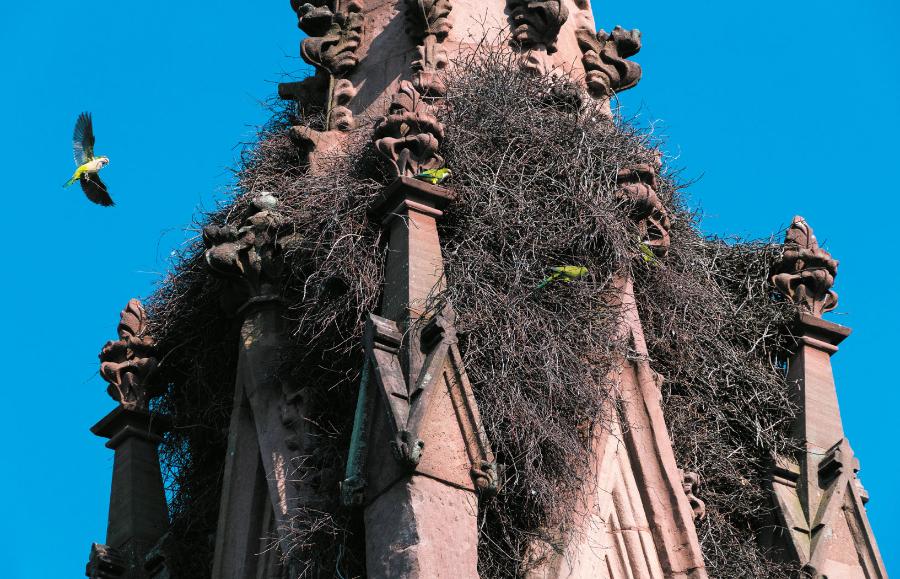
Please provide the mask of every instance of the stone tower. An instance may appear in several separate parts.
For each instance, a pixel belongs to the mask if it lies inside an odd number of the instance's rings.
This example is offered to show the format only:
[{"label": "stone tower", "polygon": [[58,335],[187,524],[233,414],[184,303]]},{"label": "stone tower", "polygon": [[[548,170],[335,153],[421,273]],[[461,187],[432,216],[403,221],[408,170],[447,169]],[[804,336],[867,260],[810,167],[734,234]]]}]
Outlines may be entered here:
[{"label": "stone tower", "polygon": [[[642,48],[638,30],[598,31],[587,0],[291,0],[305,38],[300,53],[318,72],[307,80],[279,85],[279,96],[324,111],[322,126],[292,126],[289,137],[309,156],[311,169],[355,127],[374,122],[372,140],[393,169],[393,179],[371,210],[389,240],[382,304],[369,315],[362,347],[365,356],[349,459],[341,490],[344,503],[364,509],[367,572],[371,578],[477,578],[479,496],[497,492],[502,480],[460,353],[452,308],[430,311],[426,302],[443,284],[443,258],[437,224],[456,200],[452,189],[414,179],[421,171],[440,168],[443,128],[431,108],[445,93],[442,72],[457,54],[485,40],[508,43],[521,57],[521,66],[537,74],[567,75],[610,110],[609,99],[640,82],[641,67],[629,59]],[[241,302],[239,354],[212,573],[215,579],[282,577],[293,573],[260,542],[273,534],[287,551],[290,539],[282,534],[296,505],[316,508],[314,492],[291,472],[306,427],[307,409],[304,391],[290,389],[274,373],[285,339],[285,305],[280,297],[279,240],[271,233],[283,218],[273,197],[264,195],[253,200],[253,211],[241,226],[207,227],[203,232],[208,270],[222,280],[229,299]],[[630,273],[615,278],[615,297],[608,306],[620,312],[619,334],[634,354],[620,360],[612,378],[615,398],[590,438],[594,457],[573,528],[557,537],[562,548],[527,576],[537,579],[588,578],[702,578],[707,576],[694,521],[704,515],[704,503],[694,494],[699,476],[679,469],[661,406],[660,377],[651,365]],[[841,428],[829,358],[850,330],[820,319],[836,300],[830,289],[838,264],[819,248],[801,219],[793,225],[773,285],[804,308],[797,328],[803,344],[789,367],[804,411],[796,433],[809,452],[795,460],[779,456],[772,483],[783,530],[765,539],[785,558],[800,561],[814,577],[886,577],[863,507],[866,497],[855,475],[857,467]],[[150,412],[157,356],[139,302],[131,301],[122,316],[119,339],[103,348],[103,373],[119,406],[92,429],[116,451],[107,543],[92,547],[89,577],[169,577],[164,560],[155,548],[167,530],[166,505],[155,447],[168,426],[166,419]],[[663,258],[669,247],[670,218],[659,196],[658,166],[644,163],[619,170],[617,194],[633,208],[631,216],[653,256]]]}]

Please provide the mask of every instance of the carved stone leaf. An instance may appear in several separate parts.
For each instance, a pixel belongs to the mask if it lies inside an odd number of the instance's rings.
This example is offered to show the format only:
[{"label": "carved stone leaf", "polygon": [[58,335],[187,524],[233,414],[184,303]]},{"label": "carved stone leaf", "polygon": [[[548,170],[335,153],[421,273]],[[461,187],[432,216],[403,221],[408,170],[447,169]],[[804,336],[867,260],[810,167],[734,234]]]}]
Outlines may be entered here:
[{"label": "carved stone leaf", "polygon": [[704,519],[706,515],[706,507],[705,502],[700,499],[696,495],[699,487],[700,479],[699,474],[692,472],[682,472],[682,479],[683,489],[694,514],[694,518],[700,520]]},{"label": "carved stone leaf", "polygon": [[358,50],[361,42],[363,26],[363,16],[353,11],[346,14],[341,13],[333,14],[328,28],[323,34],[316,36],[311,36],[303,41],[301,45],[301,55],[306,62],[323,69],[334,75],[343,75],[353,69],[359,62]]},{"label": "carved stone leaf", "polygon": [[575,34],[583,54],[583,62],[586,73],[586,83],[591,94],[598,98],[610,98],[615,94],[634,87],[640,80],[642,73],[641,66],[627,59],[641,51],[641,33],[638,29],[626,30],[617,26],[611,34],[601,29],[597,34],[588,29],[579,29]]},{"label": "carved stone leaf", "polygon": [[155,341],[146,334],[147,326],[147,315],[139,300],[132,298],[121,313],[118,328],[119,340],[110,341],[103,347],[99,356],[101,362],[100,374],[109,384],[107,391],[111,397],[126,408],[146,410],[151,398],[159,393],[159,386],[151,384],[151,378],[158,366]]},{"label": "carved stone leaf", "polygon": [[508,0],[508,6],[513,26],[513,41],[524,49],[531,49],[537,47],[545,47],[548,54],[553,54],[556,50],[556,45],[559,33],[568,16],[568,10],[562,0]]},{"label": "carved stone leaf", "polygon": [[332,107],[330,112],[329,125],[330,129],[345,131],[352,129],[357,125],[352,112],[348,106],[357,93],[357,89],[349,79],[340,79],[335,82],[332,97]]},{"label": "carved stone leaf", "polygon": [[373,137],[376,149],[389,161],[394,177],[407,176],[415,176],[424,170],[441,168],[445,162],[437,152],[444,137],[444,129],[429,106],[410,82],[404,80],[400,86],[400,90],[394,97],[387,116],[383,117],[375,126]]},{"label": "carved stone leaf", "polygon": [[417,44],[417,57],[410,65],[414,72],[413,81],[415,87],[421,94],[432,97],[442,97],[446,92],[446,84],[441,72],[449,65],[449,57],[443,43],[452,28],[449,18],[452,7],[451,0],[406,0],[407,12],[411,35]]},{"label": "carved stone leaf", "polygon": [[832,289],[837,272],[838,261],[833,259],[830,254],[819,246],[812,229],[802,216],[795,216],[791,225],[786,234],[783,252],[780,260],[774,264],[770,280],[778,291],[796,304],[803,310],[820,317],[837,306],[838,296]]},{"label": "carved stone leaf", "polygon": [[327,31],[331,24],[334,14],[332,10],[332,3],[327,0],[291,0],[291,5],[298,17],[298,27],[310,36],[321,36]]},{"label": "carved stone leaf", "polygon": [[443,41],[452,29],[452,25],[449,21],[449,15],[452,10],[451,0],[406,0],[408,19],[410,23],[412,33],[419,41],[429,35],[434,35],[438,40]]}]

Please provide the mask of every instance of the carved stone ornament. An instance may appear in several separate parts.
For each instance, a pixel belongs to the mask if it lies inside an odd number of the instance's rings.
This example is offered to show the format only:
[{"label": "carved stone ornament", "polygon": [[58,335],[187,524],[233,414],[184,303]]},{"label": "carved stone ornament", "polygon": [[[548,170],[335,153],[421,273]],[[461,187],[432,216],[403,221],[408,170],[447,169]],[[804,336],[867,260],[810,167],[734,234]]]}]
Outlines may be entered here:
[{"label": "carved stone ornament", "polygon": [[331,102],[327,121],[327,125],[330,130],[348,131],[356,127],[356,123],[353,114],[348,105],[356,95],[358,91],[351,81],[347,79],[337,79],[334,84],[331,96]]},{"label": "carved stone ornament", "polygon": [[446,92],[446,85],[440,75],[449,64],[449,58],[443,43],[452,28],[449,18],[452,7],[451,0],[406,0],[407,8],[407,17],[412,37],[417,44],[417,58],[411,63],[414,72],[413,81],[415,87],[421,94],[434,97],[443,96]]},{"label": "carved stone ornament", "polygon": [[358,50],[360,45],[363,28],[363,17],[360,12],[362,5],[359,0],[348,2],[342,11],[336,9],[334,0],[313,0],[306,2],[291,0],[291,4],[298,16],[298,27],[310,36],[301,43],[301,55],[306,62],[323,69],[334,75],[342,75],[355,67],[359,62]]},{"label": "carved stone ornament", "polygon": [[517,45],[526,50],[541,47],[545,48],[548,55],[556,52],[556,45],[559,33],[568,16],[568,10],[562,0],[508,0],[507,4],[513,27],[513,40]]},{"label": "carved stone ornament", "polygon": [[699,486],[700,478],[698,474],[693,472],[682,472],[682,481],[684,493],[687,497],[692,510],[694,514],[694,518],[698,520],[704,519],[706,515],[706,507],[705,502],[700,499],[696,496]]},{"label": "carved stone ornament", "polygon": [[[854,576],[883,579],[887,577],[868,519],[865,507],[868,497],[858,477],[860,465],[846,439],[841,439],[825,452],[812,475],[812,481],[800,480],[807,476],[803,466],[786,457],[778,457],[772,475],[772,483],[780,518],[779,524],[788,532],[786,545],[791,557],[803,565],[801,577],[827,579],[839,576],[827,574],[832,559],[846,560],[848,546],[864,572]],[[850,537],[835,538],[841,528],[849,529]],[[816,489],[811,493],[805,493],[804,489]],[[803,504],[812,498],[810,505]]]},{"label": "carved stone ornament", "polygon": [[657,193],[660,183],[656,167],[650,164],[639,164],[619,170],[617,176],[618,196],[630,207],[630,216],[637,225],[641,241],[658,257],[664,257],[667,253],[670,243],[669,231],[671,224],[668,212]]},{"label": "carved stone ornament", "polygon": [[430,35],[435,36],[439,41],[443,41],[452,29],[452,25],[449,21],[449,15],[452,10],[451,0],[406,0],[408,20],[411,28],[411,33],[417,40],[421,40]]},{"label": "carved stone ornament", "polygon": [[787,232],[781,257],[773,266],[771,281],[778,291],[796,304],[803,310],[819,317],[824,313],[832,310],[838,305],[838,295],[831,290],[837,273],[838,261],[833,259],[828,252],[820,248],[812,229],[801,216],[795,216]]},{"label": "carved stone ornament", "polygon": [[125,573],[129,569],[129,565],[124,556],[115,549],[106,545],[94,543],[91,549],[89,561],[86,567],[85,575],[91,579],[118,579],[124,577]]},{"label": "carved stone ornament", "polygon": [[133,410],[147,410],[150,399],[160,394],[161,390],[158,386],[150,384],[150,379],[157,368],[156,345],[153,338],[147,334],[147,315],[139,300],[131,299],[121,313],[118,328],[119,340],[106,342],[99,356],[101,362],[100,374],[109,384],[107,390],[110,396],[124,407]]},{"label": "carved stone ornament", "polygon": [[583,28],[576,31],[576,36],[583,55],[583,63],[586,73],[586,84],[591,95],[597,98],[610,98],[615,94],[634,87],[640,82],[642,71],[640,65],[627,59],[641,51],[641,33],[638,29],[626,30],[618,26],[610,34],[602,30],[595,34],[592,30]]},{"label": "carved stone ornament", "polygon": [[409,176],[413,177],[424,170],[441,168],[445,160],[437,153],[444,136],[444,128],[435,116],[431,106],[427,104],[413,85],[408,81],[401,81],[399,92],[394,96],[387,115],[377,122],[374,129],[373,138],[376,149],[387,159],[391,166],[393,177]]},{"label": "carved stone ornament", "polygon": [[206,247],[205,260],[211,270],[219,276],[236,281],[235,287],[240,290],[244,298],[255,299],[271,298],[279,282],[282,266],[282,253],[278,233],[285,220],[276,210],[278,202],[273,195],[266,193],[258,196],[251,202],[251,212],[241,227],[209,225],[203,229],[203,240]]},{"label": "carved stone ornament", "polygon": [[[499,483],[498,468],[481,422],[468,379],[463,368],[451,309],[445,307],[443,312],[430,318],[420,330],[412,330],[404,335],[395,322],[370,313],[364,340],[368,362],[371,366],[375,385],[386,405],[392,438],[390,442],[391,452],[398,464],[408,471],[415,470],[427,449],[420,436],[423,431],[428,429],[429,411],[434,399],[448,389],[465,446],[465,454],[471,461],[469,474],[473,488],[483,493],[496,493]],[[425,356],[419,372],[404,372],[403,351],[415,347]],[[350,472],[346,483],[355,483],[355,490],[359,493],[364,485],[360,483],[361,473]],[[364,437],[366,433],[355,425],[354,437]],[[360,502],[349,496],[346,501],[350,504]],[[368,383],[368,369],[364,375]]]}]

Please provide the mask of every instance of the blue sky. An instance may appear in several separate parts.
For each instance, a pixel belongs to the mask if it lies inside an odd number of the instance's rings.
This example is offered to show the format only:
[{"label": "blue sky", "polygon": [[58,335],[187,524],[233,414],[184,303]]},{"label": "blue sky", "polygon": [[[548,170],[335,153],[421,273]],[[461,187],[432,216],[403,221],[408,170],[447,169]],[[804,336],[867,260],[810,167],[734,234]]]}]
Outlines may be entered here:
[{"label": "blue sky", "polygon": [[[288,1],[196,3],[161,0],[150,5],[98,0],[91,4],[53,1],[10,3],[0,24],[4,71],[1,95],[8,137],[0,146],[8,164],[3,189],[11,217],[5,228],[16,266],[5,270],[0,306],[4,327],[0,348],[8,388],[0,428],[5,451],[0,488],[5,513],[0,542],[11,555],[5,558],[7,578],[75,577],[82,572],[91,542],[104,539],[112,454],[87,428],[113,407],[97,374],[97,351],[114,334],[119,312],[131,296],[146,296],[167,266],[168,253],[191,235],[191,216],[222,198],[239,147],[267,117],[260,101],[269,98],[284,73],[300,73],[305,67],[297,57],[299,36]],[[841,264],[836,286],[841,304],[832,319],[855,329],[833,360],[847,434],[862,464],[861,478],[872,497],[868,511],[889,571],[900,569],[900,495],[896,491],[895,443],[900,393],[890,360],[897,358],[890,338],[900,321],[889,299],[899,281],[888,224],[897,190],[895,177],[900,45],[896,31],[900,9],[889,0],[721,2],[593,2],[598,26],[640,27],[645,47],[635,59],[645,68],[642,84],[622,96],[621,105],[668,139],[667,152],[698,182],[690,188],[694,203],[706,211],[705,232],[765,236],[789,223],[795,213],[804,215]],[[72,170],[70,138],[73,121],[82,109],[94,112],[98,151],[113,158],[103,175],[118,205],[112,211],[88,204],[77,189],[60,189]]]}]

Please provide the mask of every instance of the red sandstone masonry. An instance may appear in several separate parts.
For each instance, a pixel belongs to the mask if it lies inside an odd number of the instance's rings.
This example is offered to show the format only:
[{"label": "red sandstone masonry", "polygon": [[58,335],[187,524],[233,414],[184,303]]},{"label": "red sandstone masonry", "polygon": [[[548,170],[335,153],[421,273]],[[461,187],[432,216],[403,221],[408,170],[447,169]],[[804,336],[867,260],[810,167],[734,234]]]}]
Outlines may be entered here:
[{"label": "red sandstone masonry", "polygon": [[819,246],[812,230],[802,217],[797,216],[788,230],[782,260],[775,264],[772,275],[773,285],[788,299],[796,303],[800,311],[794,332],[798,339],[798,350],[789,362],[788,381],[796,386],[795,395],[800,411],[794,434],[805,450],[796,463],[791,457],[777,457],[771,484],[778,511],[777,531],[763,538],[766,544],[780,550],[781,557],[801,563],[807,576],[816,578],[881,579],[887,576],[864,506],[868,498],[857,476],[859,467],[843,429],[830,357],[838,351],[838,346],[850,333],[850,329],[822,319],[821,315],[837,306],[837,295],[831,290],[839,263]]}]

